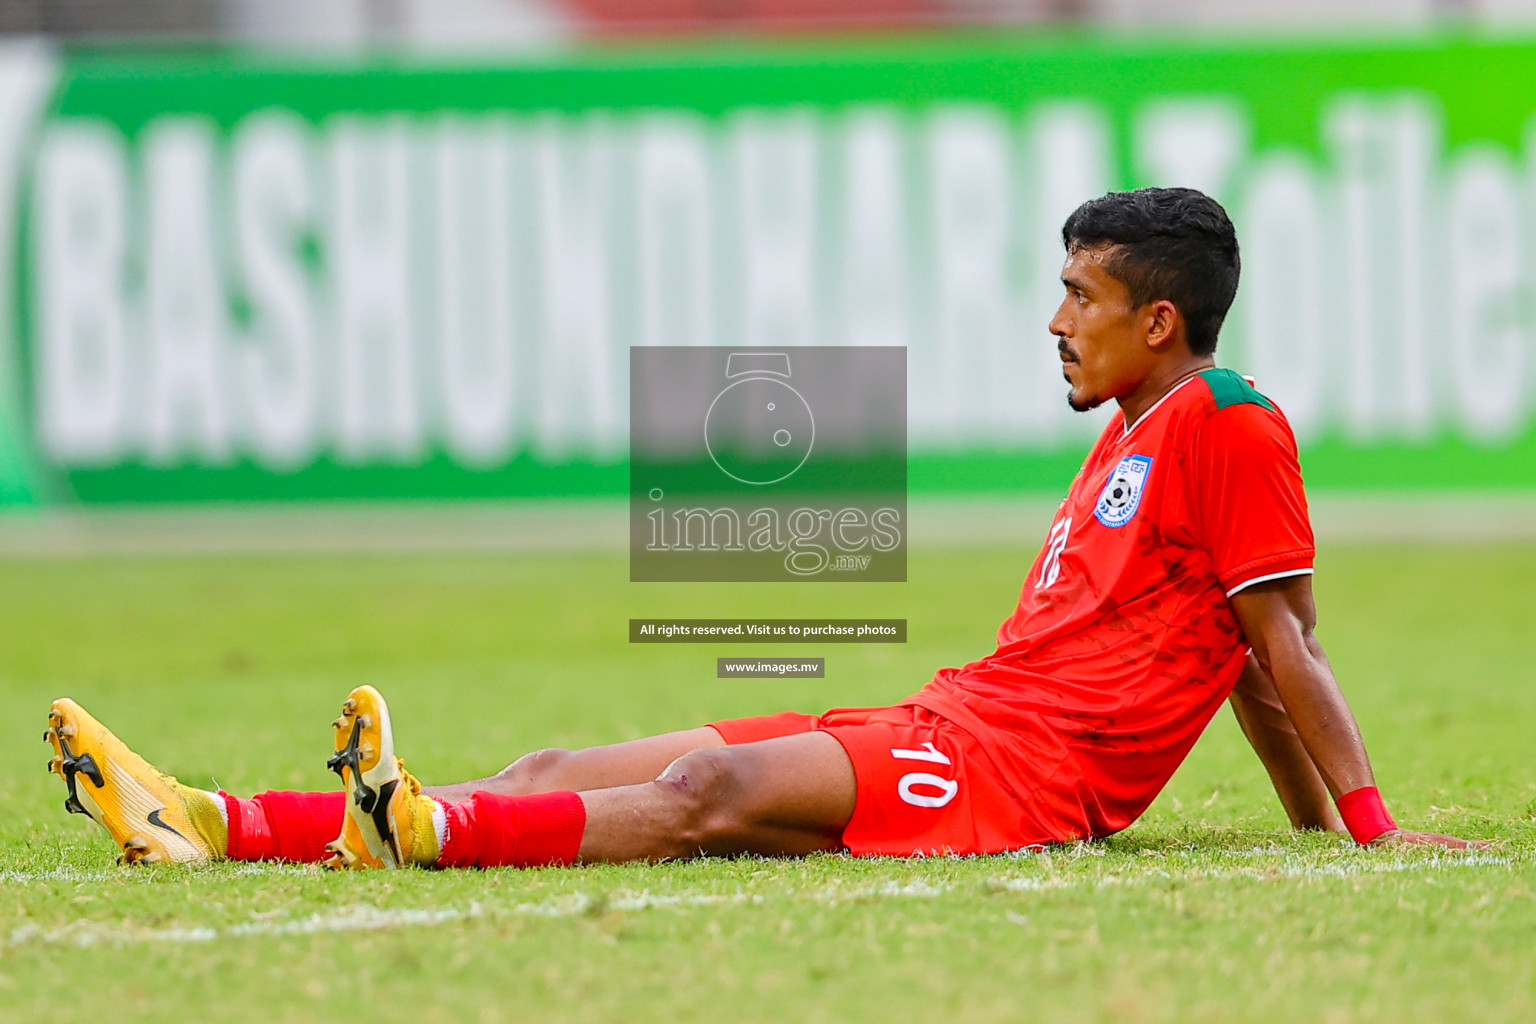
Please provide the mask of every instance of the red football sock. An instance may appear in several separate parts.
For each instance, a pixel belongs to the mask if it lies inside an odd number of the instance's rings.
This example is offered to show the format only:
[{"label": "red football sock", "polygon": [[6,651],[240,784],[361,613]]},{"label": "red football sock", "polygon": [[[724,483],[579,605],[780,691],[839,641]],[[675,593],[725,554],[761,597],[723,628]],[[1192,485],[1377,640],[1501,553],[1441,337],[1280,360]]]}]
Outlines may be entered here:
[{"label": "red football sock", "polygon": [[444,804],[448,836],[435,865],[439,867],[468,867],[572,865],[578,854],[586,820],[585,804],[574,790],[519,796],[504,796],[478,790],[467,802]]},{"label": "red football sock", "polygon": [[221,792],[228,814],[228,858],[232,860],[281,860],[297,862],[318,862],[326,857],[325,845],[341,835],[347,795],[343,792],[307,793],[287,791],[269,791],[246,800]]}]

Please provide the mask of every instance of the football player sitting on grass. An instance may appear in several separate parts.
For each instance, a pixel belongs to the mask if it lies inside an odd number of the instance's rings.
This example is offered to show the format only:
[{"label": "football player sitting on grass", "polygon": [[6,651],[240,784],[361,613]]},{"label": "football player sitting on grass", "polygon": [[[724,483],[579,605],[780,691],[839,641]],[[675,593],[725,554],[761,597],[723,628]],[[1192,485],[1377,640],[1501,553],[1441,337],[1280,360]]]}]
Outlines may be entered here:
[{"label": "football player sitting on grass", "polygon": [[53,702],[46,734],[71,809],[107,828],[127,862],[281,859],[348,868],[523,866],[845,850],[857,855],[983,854],[1106,836],[1128,827],[1151,804],[1224,701],[1230,702],[1295,827],[1346,830],[1361,844],[1487,845],[1399,828],[1382,803],[1356,723],[1314,633],[1313,540],[1293,435],[1283,413],[1245,378],[1214,365],[1218,331],[1237,290],[1240,256],[1233,226],[1219,204],[1193,189],[1148,189],[1102,196],[1079,207],[1064,224],[1063,300],[1051,322],[1074,410],[1119,404],[1062,502],[993,652],[963,667],[943,669],[918,692],[887,707],[747,717],[587,750],[539,750],[480,780],[424,788],[396,758],[389,708],[375,688],[355,688],[335,723],[330,766],[341,777],[341,793],[266,792],[247,799],[190,788],[158,772],[70,699]]}]

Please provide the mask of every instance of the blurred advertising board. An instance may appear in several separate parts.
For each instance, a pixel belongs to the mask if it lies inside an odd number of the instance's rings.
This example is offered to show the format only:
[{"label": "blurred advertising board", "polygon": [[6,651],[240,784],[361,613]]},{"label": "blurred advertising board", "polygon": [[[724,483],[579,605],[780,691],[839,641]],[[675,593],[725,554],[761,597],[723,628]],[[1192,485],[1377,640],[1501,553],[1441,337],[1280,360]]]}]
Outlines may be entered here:
[{"label": "blurred advertising board", "polygon": [[1314,44],[1040,41],[1007,37],[672,52],[598,52],[546,64],[425,66],[384,60],[354,66],[296,54],[75,52],[12,46],[0,58],[0,501],[111,501],[363,497],[456,497],[625,493],[630,346],[905,346],[911,488],[1061,491],[1102,418],[1070,413],[1047,323],[1059,297],[1060,223],[1078,202],[1112,188],[1175,183],[1209,190],[1230,208],[1244,248],[1244,281],[1218,356],[1278,400],[1296,426],[1313,488],[1536,488],[1536,44],[1466,41]]}]

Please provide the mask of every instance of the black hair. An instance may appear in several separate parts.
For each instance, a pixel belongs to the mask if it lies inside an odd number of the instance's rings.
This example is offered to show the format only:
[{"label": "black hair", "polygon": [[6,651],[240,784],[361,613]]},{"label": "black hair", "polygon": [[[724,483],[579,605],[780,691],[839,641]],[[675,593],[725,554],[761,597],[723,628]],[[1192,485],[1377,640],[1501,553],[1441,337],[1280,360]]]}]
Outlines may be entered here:
[{"label": "black hair", "polygon": [[1133,308],[1163,298],[1173,303],[1186,318],[1188,347],[1196,356],[1213,354],[1221,326],[1235,296],[1240,272],[1239,249],[1233,225],[1221,205],[1201,191],[1185,188],[1146,188],[1133,191],[1113,192],[1081,204],[1067,219],[1061,231],[1066,249],[1111,247],[1102,264],[1109,274],[1127,286]]}]

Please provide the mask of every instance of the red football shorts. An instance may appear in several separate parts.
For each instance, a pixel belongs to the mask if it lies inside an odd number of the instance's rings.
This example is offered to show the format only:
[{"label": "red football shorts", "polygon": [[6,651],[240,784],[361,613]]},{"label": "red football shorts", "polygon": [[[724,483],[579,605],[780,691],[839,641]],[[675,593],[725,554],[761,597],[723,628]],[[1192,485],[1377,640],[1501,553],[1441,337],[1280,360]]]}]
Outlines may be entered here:
[{"label": "red football shorts", "polygon": [[1051,842],[1049,833],[1019,799],[1005,787],[993,762],[972,735],[924,707],[904,705],[884,708],[834,709],[820,716],[789,712],[710,723],[729,744],[742,744],[818,730],[828,732],[841,743],[850,758],[856,775],[857,796],[854,812],[843,833],[844,846],[853,854],[864,856],[966,855],[1002,852]]}]

